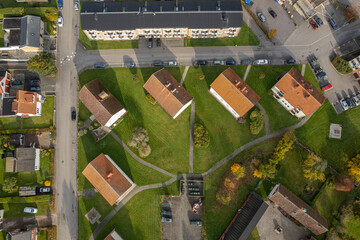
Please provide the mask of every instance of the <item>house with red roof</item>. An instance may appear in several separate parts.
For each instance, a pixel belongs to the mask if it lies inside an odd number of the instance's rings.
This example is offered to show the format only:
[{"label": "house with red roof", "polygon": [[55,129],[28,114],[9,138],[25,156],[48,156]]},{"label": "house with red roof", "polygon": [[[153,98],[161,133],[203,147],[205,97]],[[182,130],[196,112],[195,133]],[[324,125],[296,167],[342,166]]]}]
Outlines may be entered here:
[{"label": "house with red roof", "polygon": [[10,73],[11,72],[5,71],[0,71],[0,95],[2,100],[5,97],[9,96],[10,86],[11,82],[13,79]]}]

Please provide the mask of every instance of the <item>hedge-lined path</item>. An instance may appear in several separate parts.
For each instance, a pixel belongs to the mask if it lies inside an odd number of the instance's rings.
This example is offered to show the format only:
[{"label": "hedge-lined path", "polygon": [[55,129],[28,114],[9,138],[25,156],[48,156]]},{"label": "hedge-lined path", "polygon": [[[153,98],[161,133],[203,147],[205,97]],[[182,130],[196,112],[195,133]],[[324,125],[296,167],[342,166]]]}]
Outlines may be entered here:
[{"label": "hedge-lined path", "polygon": [[266,133],[266,135],[270,134],[270,129],[269,124],[268,117],[265,110],[261,105],[259,102],[255,104],[257,105],[256,106],[260,109],[264,116],[264,121]]},{"label": "hedge-lined path", "polygon": [[189,172],[192,173],[193,173],[193,157],[194,141],[193,136],[194,138],[194,132],[195,114],[195,102],[193,101],[191,105],[191,109],[190,124],[190,136],[189,153]]}]

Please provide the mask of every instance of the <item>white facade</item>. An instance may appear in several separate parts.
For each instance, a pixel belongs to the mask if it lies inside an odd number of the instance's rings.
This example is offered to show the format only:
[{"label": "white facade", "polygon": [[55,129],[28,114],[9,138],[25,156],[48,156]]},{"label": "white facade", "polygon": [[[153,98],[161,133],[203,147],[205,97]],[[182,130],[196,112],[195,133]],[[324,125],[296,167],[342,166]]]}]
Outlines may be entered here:
[{"label": "white facade", "polygon": [[359,56],[355,58],[353,58],[353,59],[349,61],[349,64],[353,71],[357,71],[355,70],[360,69],[360,56]]},{"label": "white facade", "polygon": [[125,108],[122,109],[111,117],[105,125],[106,127],[110,127],[120,118],[127,112]]},{"label": "white facade", "polygon": [[296,107],[296,108],[289,103],[284,96],[285,94],[279,89],[275,86],[272,87],[273,96],[283,107],[293,115],[297,117],[297,118],[301,118],[306,116],[301,110],[300,108]]},{"label": "white facade", "polygon": [[224,107],[237,119],[239,119],[241,117],[227,102],[212,88],[210,88],[210,92]]},{"label": "white facade", "polygon": [[40,149],[35,149],[35,165],[34,169],[35,171],[40,170]]},{"label": "white facade", "polygon": [[174,119],[184,111],[192,102],[192,100],[190,101],[181,108],[176,114],[173,118]]}]

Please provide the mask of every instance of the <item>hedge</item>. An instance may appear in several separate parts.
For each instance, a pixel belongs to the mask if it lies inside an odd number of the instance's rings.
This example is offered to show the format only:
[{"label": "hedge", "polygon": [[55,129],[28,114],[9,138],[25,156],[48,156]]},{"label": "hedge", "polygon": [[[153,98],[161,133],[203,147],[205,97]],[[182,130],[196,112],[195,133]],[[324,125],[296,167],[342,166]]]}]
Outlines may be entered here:
[{"label": "hedge", "polygon": [[8,134],[25,133],[41,133],[50,131],[54,131],[54,129],[50,128],[39,128],[37,129],[14,129],[0,130],[0,134]]},{"label": "hedge", "polygon": [[331,61],[333,65],[339,73],[344,74],[348,74],[352,72],[352,70],[348,62],[348,61],[345,60],[337,56],[336,55],[332,61]]},{"label": "hedge", "polygon": [[156,101],[150,94],[146,94],[146,98],[150,103],[154,105],[155,103],[156,105]]},{"label": "hedge", "polygon": [[209,145],[210,141],[210,139],[207,131],[204,126],[198,123],[195,123],[194,126],[194,145],[197,147],[206,147]]},{"label": "hedge", "polygon": [[8,197],[0,198],[0,203],[24,203],[45,202],[49,202],[50,200],[50,195],[36,195],[38,196],[21,197],[15,196],[17,197]]}]

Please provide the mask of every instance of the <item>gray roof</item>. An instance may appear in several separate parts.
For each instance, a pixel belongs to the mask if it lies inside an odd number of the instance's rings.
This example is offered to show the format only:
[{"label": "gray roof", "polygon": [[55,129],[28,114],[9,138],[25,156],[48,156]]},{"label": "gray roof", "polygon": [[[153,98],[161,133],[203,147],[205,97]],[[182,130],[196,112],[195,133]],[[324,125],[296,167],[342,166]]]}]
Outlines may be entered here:
[{"label": "gray roof", "polygon": [[2,113],[1,111],[0,115],[7,116],[15,115],[15,111],[14,113],[12,109],[12,104],[16,98],[17,97],[4,97],[2,101]]},{"label": "gray roof", "polygon": [[219,3],[216,1],[197,1],[179,2],[177,5],[176,2],[155,1],[149,2],[113,2],[99,3],[87,2],[83,3],[81,11],[81,26],[83,30],[130,30],[140,28],[180,28],[184,27],[193,28],[217,28],[242,27],[242,7],[240,1],[223,1]]},{"label": "gray roof", "polygon": [[23,172],[34,171],[35,169],[35,165],[36,155],[35,150],[36,152],[36,148],[16,148],[15,151],[16,164],[15,168],[15,172]]},{"label": "gray roof", "polygon": [[351,40],[341,45],[334,48],[335,53],[340,57],[348,61],[360,55],[360,37]]},{"label": "gray roof", "polygon": [[7,238],[5,239],[10,240],[31,240],[32,238],[32,233],[33,229],[29,229],[31,230],[23,231],[16,231],[10,232],[7,234]]},{"label": "gray roof", "polygon": [[16,17],[18,18],[4,18],[3,21],[3,26],[2,26],[4,30],[7,29],[20,29],[21,23],[21,17]]},{"label": "gray roof", "polygon": [[41,22],[41,18],[36,16],[26,15],[28,16],[24,16],[21,20],[21,32],[20,43],[20,47],[28,46],[29,47],[40,47],[40,38]]}]

